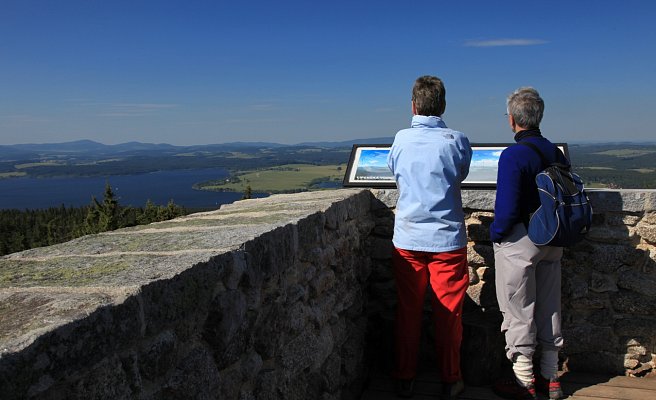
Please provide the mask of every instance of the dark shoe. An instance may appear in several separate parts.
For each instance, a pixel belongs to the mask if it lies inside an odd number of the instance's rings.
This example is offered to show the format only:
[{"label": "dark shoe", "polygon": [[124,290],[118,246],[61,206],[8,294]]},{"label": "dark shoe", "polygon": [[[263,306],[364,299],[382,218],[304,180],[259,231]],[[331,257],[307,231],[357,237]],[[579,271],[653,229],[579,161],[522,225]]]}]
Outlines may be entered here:
[{"label": "dark shoe", "polygon": [[460,394],[464,391],[464,384],[462,380],[457,381],[452,383],[443,383],[442,385],[441,400],[456,400]]},{"label": "dark shoe", "polygon": [[413,396],[414,384],[414,379],[404,380],[406,379],[397,379],[397,388],[396,392],[398,397],[405,398],[410,398]]},{"label": "dark shoe", "polygon": [[533,400],[537,399],[535,387],[533,383],[526,387],[521,386],[514,377],[498,382],[493,386],[493,392],[498,396],[506,399],[521,400]]},{"label": "dark shoe", "polygon": [[558,378],[550,379],[545,378],[540,374],[538,373],[535,380],[535,389],[541,393],[548,394],[550,400],[556,400],[564,398],[564,394],[561,388]]}]

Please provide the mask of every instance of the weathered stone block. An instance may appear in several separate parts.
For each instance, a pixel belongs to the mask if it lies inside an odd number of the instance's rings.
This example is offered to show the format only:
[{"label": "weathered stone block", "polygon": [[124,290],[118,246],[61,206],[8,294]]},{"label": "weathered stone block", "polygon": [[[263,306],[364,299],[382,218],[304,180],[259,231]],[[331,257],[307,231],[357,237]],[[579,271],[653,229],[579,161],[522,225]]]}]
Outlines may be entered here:
[{"label": "weathered stone block", "polygon": [[573,371],[588,372],[598,374],[624,375],[624,359],[622,354],[620,354],[598,350],[593,352],[575,353],[571,354],[566,351],[565,355],[567,358],[565,369]]},{"label": "weathered stone block", "polygon": [[240,385],[242,388],[251,384],[254,383],[257,376],[263,367],[263,361],[261,357],[257,352],[251,351],[243,357],[240,364],[241,372],[243,379],[242,383]]},{"label": "weathered stone block", "polygon": [[650,316],[643,317],[634,317],[618,319],[615,323],[615,332],[621,339],[621,343],[625,343],[629,346],[633,341],[633,344],[644,346],[650,353],[656,353],[656,321]]},{"label": "weathered stone block", "polygon": [[618,244],[604,244],[600,243],[578,252],[568,252],[565,256],[579,267],[583,267],[586,271],[592,269],[604,273],[613,273],[620,267],[624,265],[632,265],[638,262],[645,256],[643,251],[631,246]]},{"label": "weathered stone block", "polygon": [[[487,282],[483,281],[474,285],[470,285],[467,291],[467,295],[469,300],[478,307],[486,308],[493,307],[498,307],[498,304],[496,296],[494,282]],[[467,306],[467,302],[464,304]]]},{"label": "weathered stone block", "polygon": [[154,282],[143,288],[140,296],[143,304],[143,313],[146,323],[146,335],[155,335],[164,330],[174,327],[175,334],[183,341],[194,335],[204,322],[204,315],[216,289],[217,283],[221,282],[220,278],[221,270],[211,263],[197,265],[184,271],[171,280]]},{"label": "weathered stone block", "polygon": [[[319,361],[317,358],[319,353],[321,344],[319,336],[315,331],[305,331],[281,347],[279,357],[284,377],[294,377],[310,366]],[[323,363],[325,358],[319,362]]]},{"label": "weathered stone block", "polygon": [[247,311],[245,295],[239,291],[228,291],[220,294],[213,302],[202,332],[202,337],[211,347],[220,369],[227,367],[237,361],[250,344],[252,335],[251,329],[257,317],[256,313]]},{"label": "weathered stone block", "polygon": [[613,276],[596,272],[592,272],[590,282],[590,290],[597,293],[601,293],[611,291],[618,291],[617,285]]},{"label": "weathered stone block", "polygon": [[563,291],[569,298],[574,299],[579,299],[584,298],[588,295],[589,291],[589,286],[587,281],[583,277],[576,275],[572,275],[563,267],[563,279],[562,281]]},{"label": "weathered stone block", "polygon": [[367,247],[371,249],[371,255],[372,259],[377,260],[390,260],[393,248],[393,244],[391,239],[375,237],[368,240]]},{"label": "weathered stone block", "polygon": [[636,234],[636,228],[624,226],[594,226],[586,236],[587,241],[588,240],[605,243],[628,242],[634,238]]},{"label": "weathered stone block", "polygon": [[[89,370],[87,374],[72,388],[65,389],[60,394],[62,399],[80,400],[93,399],[109,399],[126,400],[134,398],[134,394],[130,388],[121,364],[117,357],[113,356],[104,360]],[[40,396],[34,396],[34,398],[44,398]],[[57,393],[57,388],[52,392]]]},{"label": "weathered stone block", "polygon": [[321,368],[321,370],[325,378],[326,386],[325,390],[331,393],[336,393],[341,386],[341,366],[342,360],[340,355],[336,353],[332,353],[326,360]]},{"label": "weathered stone block", "polygon": [[489,228],[494,218],[494,214],[489,212],[477,212],[479,211],[470,213],[470,214],[466,221],[467,234],[469,241],[480,242],[489,242]]},{"label": "weathered stone block", "polygon": [[335,274],[331,269],[325,269],[318,274],[310,283],[311,289],[311,295],[314,297],[319,297],[325,292],[333,288],[335,284],[336,279]]},{"label": "weathered stone block", "polygon": [[256,380],[256,385],[253,394],[253,398],[260,400],[277,400],[282,398],[279,387],[281,379],[279,375],[280,375],[282,371],[278,371],[274,369],[262,369],[260,372]]},{"label": "weathered stone block", "polygon": [[[244,378],[237,362],[236,364],[228,368],[223,369],[219,371],[219,375],[221,378],[219,382],[219,392],[221,398],[232,399],[237,399],[239,395],[242,382],[244,381]],[[219,399],[219,396],[214,397]]]},{"label": "weathered stone block", "polygon": [[461,353],[461,361],[463,377],[467,384],[478,386],[492,383],[510,371],[511,364],[505,354],[505,339],[500,330],[501,322],[501,314],[497,312],[484,312],[467,313],[463,315],[463,343]]},{"label": "weathered stone block", "polygon": [[335,293],[330,293],[330,294],[320,297],[314,299],[310,301],[311,308],[312,312],[312,319],[315,324],[315,326],[319,327],[325,325],[332,317],[335,311],[335,307],[337,303],[337,299]]},{"label": "weathered stone block", "polygon": [[656,300],[656,278],[651,274],[642,273],[631,267],[623,267],[618,270],[617,286],[634,291],[654,300]]},{"label": "weathered stone block", "polygon": [[647,242],[652,244],[656,244],[656,213],[647,213],[643,218],[637,226],[637,233]]},{"label": "weathered stone block", "polygon": [[468,240],[480,242],[484,241],[489,242],[490,240],[489,231],[489,227],[485,225],[478,223],[474,223],[476,224],[471,224],[467,225],[467,234]]},{"label": "weathered stone block", "polygon": [[153,338],[152,342],[143,345],[138,357],[138,362],[140,374],[147,379],[154,380],[159,376],[163,375],[172,367],[175,356],[176,343],[177,339],[174,333],[170,331],[165,331]]},{"label": "weathered stone block", "polygon": [[222,277],[221,281],[225,287],[231,290],[236,290],[247,267],[246,260],[243,253],[239,252],[232,252],[218,257],[214,262],[218,268],[220,268]]},{"label": "weathered stone block", "polygon": [[477,189],[473,190],[469,189],[465,189],[461,191],[462,195],[463,209],[491,211],[494,209],[494,204],[496,196],[496,191],[492,189],[488,190],[483,190]]},{"label": "weathered stone block", "polygon": [[337,230],[341,226],[342,222],[347,220],[348,216],[348,210],[347,206],[343,202],[339,202],[332,205],[325,212],[325,216],[326,220],[325,225],[326,228],[332,230]]},{"label": "weathered stone block", "polygon": [[160,393],[154,397],[168,400],[201,399],[214,399],[219,392],[221,383],[221,377],[210,353],[202,347],[195,347],[178,364],[175,369],[175,373],[168,380],[164,385]]},{"label": "weathered stone block", "polygon": [[656,304],[653,299],[643,295],[625,290],[622,289],[611,295],[611,303],[615,311],[621,313],[639,315],[652,315],[656,314]]},{"label": "weathered stone block", "polygon": [[564,346],[564,350],[568,355],[595,352],[601,349],[611,352],[616,351],[619,353],[618,341],[611,327],[596,326],[580,321],[579,325],[563,327]]},{"label": "weathered stone block", "polygon": [[470,242],[467,247],[467,256],[469,265],[476,268],[483,267],[494,267],[494,251],[492,246],[478,243],[474,243]]},{"label": "weathered stone block", "polygon": [[566,305],[572,309],[585,310],[605,309],[610,307],[610,302],[607,295],[602,295],[594,293],[590,293],[589,295],[585,296],[581,296],[574,298],[570,298],[566,300]]},{"label": "weathered stone block", "polygon": [[625,213],[609,212],[604,215],[605,219],[605,223],[610,226],[624,226],[622,225],[630,226],[634,226],[641,220],[640,216]]}]

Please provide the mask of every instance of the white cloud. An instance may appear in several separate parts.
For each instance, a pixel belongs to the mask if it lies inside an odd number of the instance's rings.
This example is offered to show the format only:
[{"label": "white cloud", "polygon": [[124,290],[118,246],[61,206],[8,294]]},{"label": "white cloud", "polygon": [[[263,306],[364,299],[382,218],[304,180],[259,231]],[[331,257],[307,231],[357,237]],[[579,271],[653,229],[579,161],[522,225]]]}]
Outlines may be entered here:
[{"label": "white cloud", "polygon": [[505,39],[479,40],[472,40],[466,41],[464,45],[468,47],[496,47],[519,46],[531,46],[545,44],[549,42],[539,39],[511,39],[507,38]]},{"label": "white cloud", "polygon": [[479,160],[472,160],[471,163],[471,168],[496,168],[498,165],[498,160],[496,159],[483,159]]}]

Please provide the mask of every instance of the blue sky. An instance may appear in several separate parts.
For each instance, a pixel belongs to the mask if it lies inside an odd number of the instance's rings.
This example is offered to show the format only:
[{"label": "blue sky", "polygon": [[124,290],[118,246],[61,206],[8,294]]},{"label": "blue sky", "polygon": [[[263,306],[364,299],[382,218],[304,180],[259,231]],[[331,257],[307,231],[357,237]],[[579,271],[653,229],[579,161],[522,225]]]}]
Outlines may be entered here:
[{"label": "blue sky", "polygon": [[504,1],[266,1],[18,0],[0,0],[0,144],[58,142],[89,138],[107,144],[135,141],[184,145],[248,141],[290,143],[392,136],[410,123],[410,91],[415,78],[425,74],[441,76],[447,86],[447,108],[444,117],[448,126],[465,132],[472,142],[507,142],[513,139],[504,116],[506,95],[518,86],[535,86],[546,101],[543,133],[554,140],[564,142],[586,141],[655,140],[651,111],[656,109],[656,2],[650,0]]},{"label": "blue sky", "polygon": [[359,164],[369,167],[381,167],[388,168],[387,159],[390,150],[380,150],[368,149],[364,148],[361,152]]}]

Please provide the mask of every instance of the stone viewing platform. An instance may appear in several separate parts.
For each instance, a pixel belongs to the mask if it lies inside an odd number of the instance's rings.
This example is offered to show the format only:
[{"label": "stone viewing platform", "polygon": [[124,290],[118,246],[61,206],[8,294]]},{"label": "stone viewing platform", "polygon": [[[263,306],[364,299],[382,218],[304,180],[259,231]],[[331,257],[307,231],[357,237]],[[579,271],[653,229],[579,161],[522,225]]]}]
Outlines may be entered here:
[{"label": "stone viewing platform", "polygon": [[[62,244],[20,252],[0,258],[0,399],[356,399],[372,387],[371,378],[386,376],[391,364],[391,338],[395,293],[389,262],[396,190],[344,189],[284,195],[236,202],[211,212],[195,214],[169,221],[82,237]],[[566,250],[563,262],[563,327],[566,345],[561,355],[562,372],[644,376],[655,373],[656,354],[656,190],[591,191],[590,195],[595,212],[593,229],[586,241]],[[494,190],[465,190],[463,194],[469,240],[470,286],[464,314],[463,370],[467,386],[484,388],[507,369],[494,292],[494,261],[487,229],[493,217]],[[431,367],[431,338],[427,323],[422,366]]]}]

